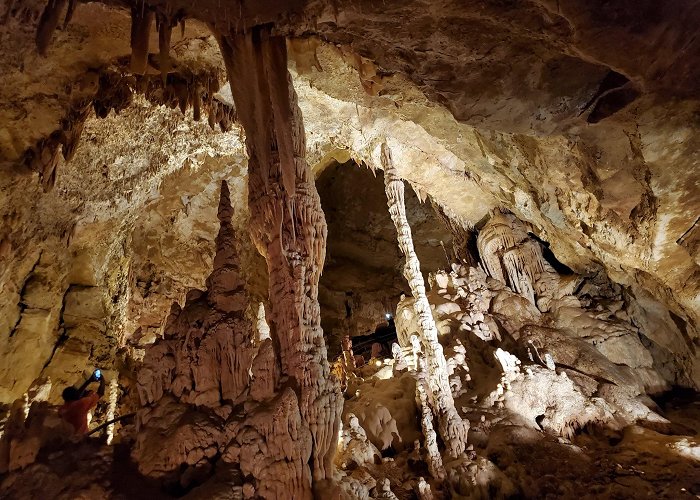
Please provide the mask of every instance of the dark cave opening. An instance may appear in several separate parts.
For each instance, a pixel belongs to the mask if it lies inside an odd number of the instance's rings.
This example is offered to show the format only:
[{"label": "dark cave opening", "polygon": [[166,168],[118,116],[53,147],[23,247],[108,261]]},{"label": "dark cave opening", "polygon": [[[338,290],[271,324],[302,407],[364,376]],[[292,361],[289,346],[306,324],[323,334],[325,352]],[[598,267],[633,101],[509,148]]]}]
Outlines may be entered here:
[{"label": "dark cave opening", "polygon": [[387,320],[386,324],[378,326],[376,330],[372,333],[364,335],[357,335],[352,337],[353,354],[361,356],[366,360],[376,357],[382,357],[384,358],[391,357],[391,347],[394,342],[397,342],[397,337],[396,326],[392,315]]},{"label": "dark cave opening", "polygon": [[540,245],[542,250],[542,254],[545,259],[559,274],[566,275],[571,275],[575,272],[565,264],[559,261],[551,249],[549,242],[546,241],[540,238],[535,234],[531,232],[528,232],[528,235],[537,241]]},{"label": "dark cave opening", "polygon": [[[392,317],[402,294],[408,294],[408,285],[402,273],[405,260],[398,247],[395,228],[388,211],[382,171],[374,173],[368,169],[359,167],[353,160],[342,164],[336,163],[329,166],[318,177],[316,183],[328,226],[327,251],[325,264],[319,287],[319,299],[321,310],[321,324],[327,339],[329,357],[335,357],[340,351],[340,341],[343,335],[385,338],[393,327],[393,321],[387,321],[387,314]],[[428,202],[422,203],[410,187],[405,186],[406,210],[410,222],[416,249],[424,275],[444,268],[447,264],[443,246],[452,247],[451,235]]]}]

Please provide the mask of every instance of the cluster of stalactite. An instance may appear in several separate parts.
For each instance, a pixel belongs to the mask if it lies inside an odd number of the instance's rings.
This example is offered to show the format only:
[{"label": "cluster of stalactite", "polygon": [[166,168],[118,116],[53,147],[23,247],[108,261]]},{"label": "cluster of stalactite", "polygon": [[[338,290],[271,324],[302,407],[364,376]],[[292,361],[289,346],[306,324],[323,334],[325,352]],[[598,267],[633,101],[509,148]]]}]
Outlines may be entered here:
[{"label": "cluster of stalactite", "polygon": [[494,278],[509,285],[517,292],[524,296],[534,305],[535,301],[535,282],[537,278],[545,269],[545,261],[535,242],[531,240],[522,224],[517,224],[515,219],[512,215],[499,213],[493,215],[486,226],[480,231],[477,244],[482,261],[487,272]]},{"label": "cluster of stalactite", "polygon": [[[153,12],[142,3],[132,10],[132,33],[131,37],[132,55],[128,60],[119,60],[109,67],[88,72],[73,84],[69,109],[61,121],[58,129],[39,141],[24,153],[22,163],[32,171],[37,172],[46,191],[50,190],[55,183],[60,154],[66,161],[70,161],[74,155],[85,121],[89,116],[90,108],[94,109],[96,116],[104,118],[113,110],[117,113],[129,105],[135,92],[142,94],[152,103],[180,109],[183,114],[192,107],[194,120],[198,122],[205,113],[211,128],[220,127],[222,131],[229,131],[236,119],[234,107],[214,97],[225,80],[225,73],[219,68],[202,68],[196,71],[179,67],[170,55],[171,29],[179,23],[184,29],[184,19],[181,13],[170,15]],[[50,0],[46,6],[38,22],[36,41],[39,53],[45,55],[53,33],[62,19],[64,26],[69,22],[78,0]],[[159,33],[159,54],[148,54],[148,44],[154,19]],[[22,9],[14,9],[11,1],[2,17],[5,18],[14,12],[16,16],[29,15]]]},{"label": "cluster of stalactite", "polygon": [[452,237],[452,255],[448,257],[451,262],[457,262],[469,266],[476,266],[477,262],[472,247],[472,241],[475,240],[475,232],[469,223],[461,218],[446,207],[439,204],[432,198],[430,199],[434,211],[449,230]]},{"label": "cluster of stalactite", "polygon": [[250,225],[255,242],[266,257],[269,275],[270,324],[280,349],[281,374],[294,389],[299,402],[302,425],[311,432],[312,442],[310,469],[315,481],[331,478],[333,452],[337,440],[342,402],[338,381],[331,377],[325,344],[320,324],[320,309],[318,301],[318,284],[325,257],[326,223],[310,169],[306,161],[305,135],[301,115],[288,71],[285,38],[271,36],[269,28],[256,28],[244,35],[233,33],[219,37],[220,46],[227,68],[239,119],[245,131],[248,156]]},{"label": "cluster of stalactite", "polygon": [[561,298],[572,293],[580,281],[578,277],[561,277],[544,258],[540,244],[528,234],[525,225],[512,214],[496,211],[479,233],[477,240],[478,251],[485,271],[492,277],[509,286],[542,310],[546,310],[551,300]]},{"label": "cluster of stalactite", "polygon": [[132,101],[134,94],[141,94],[153,104],[179,108],[184,114],[191,106],[195,120],[200,120],[203,111],[207,113],[209,125],[213,128],[219,126],[222,131],[229,131],[236,119],[235,107],[214,97],[225,77],[218,68],[205,68],[198,72],[185,71],[169,73],[164,81],[158,75],[130,75],[123,64],[118,63],[101,71],[89,71],[74,85],[77,90],[73,94],[69,111],[61,121],[60,128],[24,152],[22,163],[32,171],[39,173],[44,190],[50,190],[56,181],[57,167],[61,153],[66,161],[70,161],[74,155],[86,120],[92,107],[97,117],[106,118],[112,110],[117,113],[126,108]]},{"label": "cluster of stalactite", "polygon": [[414,310],[418,319],[420,339],[426,364],[425,375],[430,391],[430,403],[438,421],[440,433],[450,456],[456,458],[462,454],[466,445],[469,422],[461,418],[456,409],[449,382],[447,365],[441,344],[439,342],[437,329],[426,294],[425,284],[420,268],[420,264],[414,248],[410,226],[406,217],[404,195],[404,184],[394,165],[388,145],[383,143],[381,153],[381,157],[390,214],[397,230],[399,246],[406,257],[404,272],[414,298]]}]

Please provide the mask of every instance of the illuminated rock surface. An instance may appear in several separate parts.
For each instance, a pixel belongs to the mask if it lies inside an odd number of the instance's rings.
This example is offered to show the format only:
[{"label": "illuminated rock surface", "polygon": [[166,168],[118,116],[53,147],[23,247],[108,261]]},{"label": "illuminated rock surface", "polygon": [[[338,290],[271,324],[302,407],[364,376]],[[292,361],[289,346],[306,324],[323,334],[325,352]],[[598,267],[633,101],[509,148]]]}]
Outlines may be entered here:
[{"label": "illuminated rock surface", "polygon": [[[7,1],[0,7],[0,385],[0,498],[457,498],[579,498],[699,495],[700,287],[699,100],[700,10],[694,2],[585,2],[578,0],[513,2],[397,1],[141,2]],[[73,443],[55,410],[65,386],[78,384],[99,366],[112,386],[92,414],[91,429],[113,416],[136,415],[117,422],[111,446],[96,438]]]}]

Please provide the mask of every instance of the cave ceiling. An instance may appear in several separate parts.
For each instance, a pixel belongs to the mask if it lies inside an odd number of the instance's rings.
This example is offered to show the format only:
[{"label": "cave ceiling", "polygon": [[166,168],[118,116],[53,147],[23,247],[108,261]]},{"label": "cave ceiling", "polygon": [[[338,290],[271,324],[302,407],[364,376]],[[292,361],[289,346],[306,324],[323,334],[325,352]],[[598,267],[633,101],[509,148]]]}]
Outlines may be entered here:
[{"label": "cave ceiling", "polygon": [[[183,76],[215,91],[225,86],[225,72],[214,35],[272,22],[278,32],[289,36],[292,70],[306,126],[308,156],[317,174],[332,161],[350,158],[373,169],[380,167],[378,145],[385,140],[394,146],[397,169],[422,197],[428,196],[472,226],[480,226],[493,208],[505,207],[533,226],[533,231],[550,243],[559,258],[578,272],[594,274],[602,270],[635,293],[650,292],[678,314],[696,323],[699,316],[699,273],[698,102],[700,40],[694,35],[700,22],[700,9],[695,2],[512,1],[256,2],[79,2],[70,22],[51,33],[42,56],[36,46],[45,1],[4,2],[0,30],[3,51],[0,84],[0,162],[4,179],[4,216],[11,219],[12,186],[41,184],[46,192],[63,169],[84,167],[58,158],[56,172],[36,172],[44,148],[61,129],[78,138],[62,148],[80,150],[80,130],[91,102],[107,102],[106,111],[130,105],[100,91],[118,87],[112,80],[101,86],[106,71],[129,78],[131,19],[150,9],[155,11],[159,25],[172,24],[171,74]],[[164,90],[147,92],[143,79],[159,80],[158,37],[154,25],[149,37],[147,75],[127,82],[128,90],[146,95],[156,105],[166,101]],[[4,227],[4,254],[26,253],[9,224]],[[183,108],[195,108],[196,93],[189,90]],[[51,2],[63,9],[67,2]]]}]

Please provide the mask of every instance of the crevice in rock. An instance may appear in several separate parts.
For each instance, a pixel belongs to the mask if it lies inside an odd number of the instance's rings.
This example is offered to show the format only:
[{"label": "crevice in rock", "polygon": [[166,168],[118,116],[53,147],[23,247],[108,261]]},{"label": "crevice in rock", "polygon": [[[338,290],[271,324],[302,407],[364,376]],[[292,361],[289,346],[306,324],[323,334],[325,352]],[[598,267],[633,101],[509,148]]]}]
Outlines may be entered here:
[{"label": "crevice in rock", "polygon": [[41,372],[49,366],[57,351],[69,338],[67,330],[64,324],[64,313],[68,295],[75,285],[69,285],[63,296],[61,307],[59,314],[58,329],[59,335],[54,344],[51,352],[47,360],[42,367]]},{"label": "crevice in rock", "polygon": [[541,246],[542,254],[545,259],[559,274],[565,275],[569,275],[574,274],[572,269],[557,259],[550,247],[550,243],[542,239],[532,232],[528,232],[527,234],[538,242],[539,242]]},{"label": "crevice in rock", "polygon": [[592,106],[601,96],[610,91],[621,88],[630,81],[627,77],[613,70],[610,70],[601,81],[597,90],[588,102],[584,105],[580,114],[582,114]]},{"label": "crevice in rock", "polygon": [[698,216],[691,226],[686,230],[676,242],[679,245],[686,249],[690,255],[694,257],[696,262],[700,261],[700,216]]},{"label": "crevice in rock", "polygon": [[626,107],[633,102],[640,96],[640,92],[635,88],[629,86],[609,91],[598,99],[594,107],[587,118],[587,122],[591,124],[597,123],[604,119],[609,117]]},{"label": "crevice in rock", "polygon": [[681,333],[686,344],[692,353],[695,354],[696,352],[696,347],[689,334],[688,333],[688,325],[686,321],[681,317],[669,309],[669,314],[678,329]]},{"label": "crevice in rock", "polygon": [[23,313],[26,310],[27,306],[23,301],[26,293],[26,289],[33,275],[41,260],[43,253],[42,249],[39,254],[39,255],[26,276],[21,287],[18,298],[18,302],[19,312],[18,317],[16,322],[9,332],[9,338],[12,338],[16,333],[22,319]]},{"label": "crevice in rock", "polygon": [[591,98],[581,109],[579,116],[583,114],[590,109],[586,121],[591,124],[597,123],[621,110],[627,106],[640,96],[640,92],[627,77],[611,69],[605,76],[601,82],[597,90]]}]

